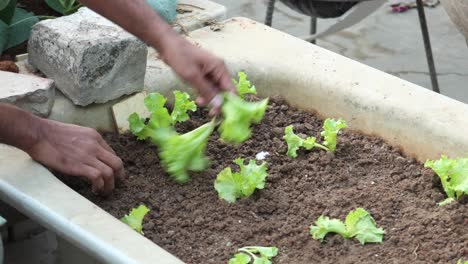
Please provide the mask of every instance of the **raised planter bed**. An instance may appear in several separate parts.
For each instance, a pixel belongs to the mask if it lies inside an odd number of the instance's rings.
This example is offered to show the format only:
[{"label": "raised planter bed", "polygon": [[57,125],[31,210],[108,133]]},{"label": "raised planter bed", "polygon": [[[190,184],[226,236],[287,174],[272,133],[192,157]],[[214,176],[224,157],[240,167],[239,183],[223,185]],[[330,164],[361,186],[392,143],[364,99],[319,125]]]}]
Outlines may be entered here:
[{"label": "raised planter bed", "polygon": [[[429,171],[422,169],[419,162],[445,154],[455,158],[468,153],[468,106],[292,37],[242,18],[228,20],[221,31],[214,32],[208,28],[190,33],[192,40],[225,58],[232,71],[246,70],[262,96],[280,95],[287,101],[288,111],[278,101],[269,111],[263,123],[255,127],[254,138],[238,149],[221,144],[213,136],[208,149],[214,163],[205,173],[193,174],[191,183],[183,186],[175,184],[165,176],[158,164],[154,148],[143,142],[136,142],[132,136],[106,136],[126,162],[128,174],[135,176],[124,183],[107,200],[89,196],[95,202],[119,217],[143,201],[154,210],[146,218],[145,235],[188,263],[199,263],[204,256],[204,262],[223,263],[240,246],[253,243],[280,247],[280,255],[273,260],[280,263],[343,262],[406,262],[423,263],[455,261],[466,256],[466,203],[461,202],[439,208],[436,204],[443,196]],[[33,162],[23,153],[0,145],[0,166],[5,169],[0,172],[0,197],[103,263],[178,263],[177,259],[163,250],[60,182],[43,167]],[[273,153],[268,158],[270,176],[265,189],[232,205],[219,200],[213,189],[213,176],[239,155],[251,157],[261,150]],[[354,240],[345,241],[336,236],[329,236],[325,245],[311,239],[307,229],[318,215],[324,214],[343,219],[346,213],[358,206],[366,207],[387,232],[383,244],[360,245]],[[351,128],[344,132],[335,156],[315,152],[303,153],[295,161],[281,154],[284,144],[274,127],[284,127],[290,122],[297,123],[299,131],[317,135],[320,122],[318,117],[343,117]],[[108,130],[113,130],[109,108],[116,102],[84,108],[76,108],[63,98],[57,101],[51,116],[56,119]],[[167,94],[184,87],[154,55],[149,60],[145,88]],[[198,125],[204,115],[197,115],[180,130]],[[359,133],[378,135],[382,139],[364,136]],[[220,219],[229,214],[232,220]]]}]

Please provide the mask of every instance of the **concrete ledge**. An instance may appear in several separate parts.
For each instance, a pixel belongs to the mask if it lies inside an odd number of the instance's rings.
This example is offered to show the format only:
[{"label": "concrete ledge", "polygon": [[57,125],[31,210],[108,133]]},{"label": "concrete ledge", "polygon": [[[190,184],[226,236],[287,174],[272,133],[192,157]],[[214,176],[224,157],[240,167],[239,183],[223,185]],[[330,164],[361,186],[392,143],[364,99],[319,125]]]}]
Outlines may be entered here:
[{"label": "concrete ledge", "polygon": [[53,80],[33,76],[0,71],[0,81],[4,86],[0,89],[0,103],[5,103],[12,104],[39,116],[46,117],[48,116],[54,103],[55,95],[55,88]]}]

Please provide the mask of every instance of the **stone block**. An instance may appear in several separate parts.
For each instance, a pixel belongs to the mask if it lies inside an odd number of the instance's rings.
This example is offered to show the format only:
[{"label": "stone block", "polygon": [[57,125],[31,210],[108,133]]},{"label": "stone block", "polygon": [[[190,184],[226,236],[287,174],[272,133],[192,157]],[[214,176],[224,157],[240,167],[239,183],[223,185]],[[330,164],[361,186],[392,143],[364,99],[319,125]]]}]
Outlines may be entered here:
[{"label": "stone block", "polygon": [[32,113],[44,117],[48,117],[54,103],[55,92],[55,88],[53,80],[33,76],[0,71],[0,83],[2,83],[2,88],[0,88],[0,103],[7,103],[15,105]]},{"label": "stone block", "polygon": [[77,105],[85,106],[94,103],[103,103],[127,94],[143,90],[146,66],[147,46],[135,37],[105,18],[86,8],[81,8],[77,13],[55,19],[41,21],[34,26],[28,43],[29,63],[36,67],[48,77],[55,81],[57,88],[61,91]]}]

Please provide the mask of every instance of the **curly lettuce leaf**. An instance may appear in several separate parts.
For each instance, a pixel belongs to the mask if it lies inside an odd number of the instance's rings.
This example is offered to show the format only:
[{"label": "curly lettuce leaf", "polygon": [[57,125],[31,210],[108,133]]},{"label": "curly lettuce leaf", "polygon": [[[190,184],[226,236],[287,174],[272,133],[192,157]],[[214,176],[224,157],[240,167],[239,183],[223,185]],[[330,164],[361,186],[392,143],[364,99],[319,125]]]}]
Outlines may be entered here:
[{"label": "curly lettuce leaf", "polygon": [[318,147],[324,149],[324,150],[328,150],[327,148],[317,143],[316,142],[316,138],[314,137],[308,137],[305,139],[303,139],[294,133],[293,129],[293,125],[290,125],[285,128],[285,135],[282,137],[284,138],[288,146],[287,156],[294,158],[297,157],[297,150],[299,150],[299,148],[303,147],[308,150],[310,150],[314,148],[314,147]]},{"label": "curly lettuce leaf", "polygon": [[142,230],[143,226],[143,220],[145,216],[150,210],[144,205],[140,205],[139,207],[135,208],[132,209],[129,214],[124,216],[121,220],[123,222],[129,226],[133,229],[141,234],[144,234]]},{"label": "curly lettuce leaf", "polygon": [[250,263],[253,258],[253,264],[271,264],[271,258],[275,257],[278,253],[278,248],[274,247],[248,246],[250,247],[244,247],[237,250],[241,253],[234,254],[236,255],[229,260],[229,264],[246,264]]},{"label": "curly lettuce leaf", "polygon": [[444,190],[448,197],[449,198],[438,204],[442,206],[449,203],[454,200],[458,199],[464,194],[468,194],[468,158],[449,159],[447,156],[442,155],[439,160],[427,160],[424,166],[427,168],[431,168],[439,177],[441,181]]},{"label": "curly lettuce leaf", "polygon": [[247,76],[245,72],[240,72],[238,73],[239,81],[236,81],[234,78],[233,81],[235,86],[236,86],[239,97],[243,99],[245,94],[257,94],[257,92],[255,86],[251,84],[251,83],[247,78]]},{"label": "curly lettuce leaf", "polygon": [[457,262],[457,264],[468,264],[468,260],[463,262],[462,258],[461,260],[460,258]]},{"label": "curly lettuce leaf", "polygon": [[182,122],[186,121],[190,118],[187,112],[190,111],[195,112],[197,109],[196,105],[194,101],[189,100],[190,97],[188,93],[184,92],[176,91],[174,91],[174,105],[173,110],[171,114],[172,121],[172,125],[178,122]]},{"label": "curly lettuce leaf", "polygon": [[313,239],[319,240],[323,243],[325,236],[329,233],[336,233],[340,235],[345,238],[347,238],[348,237],[345,225],[341,220],[337,219],[330,219],[329,217],[325,216],[321,216],[315,221],[315,225],[310,226],[310,233],[313,237]]},{"label": "curly lettuce leaf", "polygon": [[348,237],[355,237],[361,244],[370,243],[382,243],[385,232],[382,228],[378,228],[373,218],[365,209],[361,208],[357,208],[349,213],[346,218],[345,223]]},{"label": "curly lettuce leaf", "polygon": [[239,198],[251,196],[256,189],[263,189],[265,184],[266,177],[268,176],[266,162],[264,162],[260,165],[257,165],[255,160],[250,160],[248,165],[244,165],[244,159],[239,158],[234,161],[240,168],[240,172],[233,173],[230,167],[226,168],[219,173],[215,182],[215,188],[220,198],[225,200],[231,203],[235,202]]},{"label": "curly lettuce leaf", "polygon": [[252,123],[258,123],[262,120],[268,104],[268,98],[258,102],[248,102],[233,94],[225,94],[225,101],[222,107],[222,112],[224,116],[224,119],[218,129],[220,132],[221,139],[228,142],[239,144],[251,137],[251,131],[250,127]]},{"label": "curly lettuce leaf", "polygon": [[202,171],[208,166],[208,159],[205,155],[205,151],[208,139],[215,127],[215,123],[212,121],[190,132],[180,135],[169,130],[167,131],[157,131],[163,134],[169,134],[166,136],[161,136],[165,139],[163,144],[160,147],[160,156],[162,164],[165,166],[167,171],[176,182],[183,183],[189,181],[188,171]]},{"label": "curly lettuce leaf", "polygon": [[323,130],[321,133],[324,139],[323,145],[325,145],[329,150],[329,151],[333,152],[336,150],[337,140],[337,136],[338,132],[342,129],[347,128],[347,126],[346,122],[342,119],[337,120],[329,118],[328,118],[324,121]]}]

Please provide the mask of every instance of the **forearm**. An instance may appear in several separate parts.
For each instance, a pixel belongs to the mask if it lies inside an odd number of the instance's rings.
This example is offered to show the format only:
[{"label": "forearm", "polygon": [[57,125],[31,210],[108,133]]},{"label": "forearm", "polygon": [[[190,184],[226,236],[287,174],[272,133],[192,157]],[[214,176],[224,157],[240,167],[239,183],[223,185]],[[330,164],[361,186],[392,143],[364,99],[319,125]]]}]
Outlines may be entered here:
[{"label": "forearm", "polygon": [[11,145],[26,151],[34,144],[36,143],[39,135],[39,126],[41,122],[41,119],[25,111],[13,106],[4,104],[0,104],[0,143]]},{"label": "forearm", "polygon": [[156,49],[161,53],[169,46],[168,42],[178,36],[171,26],[164,21],[144,0],[81,0],[79,1],[91,9],[117,24]]}]

